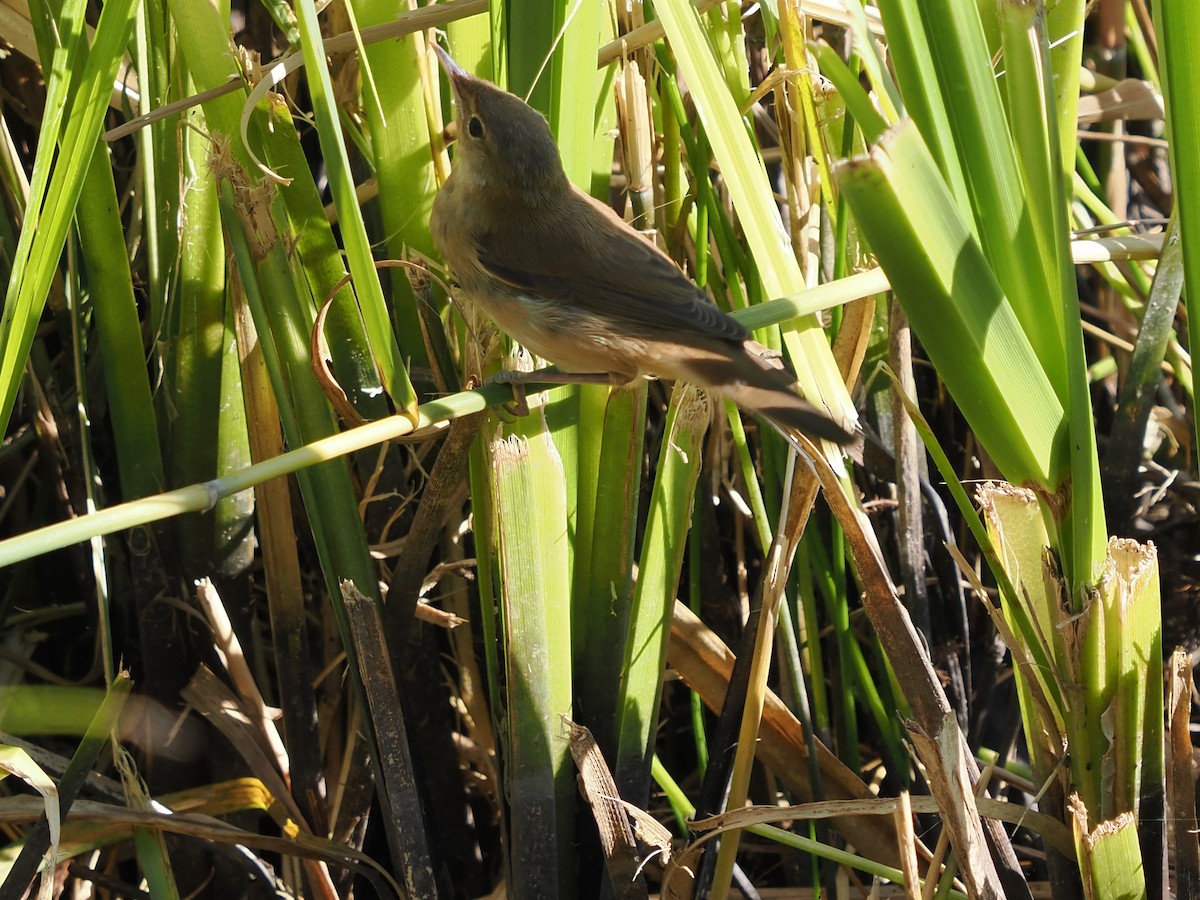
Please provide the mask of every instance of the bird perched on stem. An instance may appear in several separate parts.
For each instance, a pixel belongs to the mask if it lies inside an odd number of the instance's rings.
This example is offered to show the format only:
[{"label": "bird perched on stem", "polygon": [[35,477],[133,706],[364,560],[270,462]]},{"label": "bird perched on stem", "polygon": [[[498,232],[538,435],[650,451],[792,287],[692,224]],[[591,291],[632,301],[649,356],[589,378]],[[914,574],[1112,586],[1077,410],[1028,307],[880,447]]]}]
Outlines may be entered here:
[{"label": "bird perched on stem", "polygon": [[[439,47],[434,46],[452,86],[456,106],[457,146],[452,172],[433,203],[431,225],[433,238],[468,300],[478,305],[504,332],[557,367],[560,381],[595,381],[621,385],[645,375],[693,382],[782,427],[839,443],[850,443],[851,434],[795,392],[794,379],[738,322],[718,309],[655,245],[625,223],[610,208],[576,188],[567,178],[549,126],[540,114],[517,97],[469,74]],[[529,380],[552,380],[544,373],[526,373]]]}]

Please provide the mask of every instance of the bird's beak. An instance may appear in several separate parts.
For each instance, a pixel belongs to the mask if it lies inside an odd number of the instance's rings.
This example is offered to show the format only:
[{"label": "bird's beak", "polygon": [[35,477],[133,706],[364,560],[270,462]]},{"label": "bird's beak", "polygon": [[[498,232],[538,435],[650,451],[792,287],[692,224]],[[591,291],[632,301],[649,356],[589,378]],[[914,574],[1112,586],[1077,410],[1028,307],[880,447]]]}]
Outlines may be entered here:
[{"label": "bird's beak", "polygon": [[451,81],[457,92],[457,86],[471,77],[469,73],[458,64],[448,53],[435,43],[432,47],[437,54],[442,67]]}]

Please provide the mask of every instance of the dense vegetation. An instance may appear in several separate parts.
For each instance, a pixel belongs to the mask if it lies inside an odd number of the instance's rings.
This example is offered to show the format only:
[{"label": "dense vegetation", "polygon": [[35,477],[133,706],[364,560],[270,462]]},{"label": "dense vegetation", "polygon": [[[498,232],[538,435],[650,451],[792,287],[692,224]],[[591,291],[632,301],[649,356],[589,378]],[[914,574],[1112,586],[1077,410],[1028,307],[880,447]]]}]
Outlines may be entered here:
[{"label": "dense vegetation", "polygon": [[[78,896],[486,896],[859,896],[879,879],[937,896],[1155,897],[1200,895],[1191,752],[1190,646],[1196,645],[1196,438],[1190,349],[1200,338],[1184,275],[1200,271],[1200,107],[1200,12],[1190,0],[904,0],[622,4],[461,0],[402,10],[381,0],[237,6],[180,0],[34,0],[25,14],[0,14],[0,37],[12,47],[0,68],[0,271],[8,284],[0,326],[1,768],[7,772],[0,896]],[[849,449],[791,437],[684,383],[530,385],[523,416],[494,373],[535,364],[457,295],[429,232],[430,204],[454,163],[451,97],[431,42],[545,113],[572,181],[617,208],[796,373],[800,391],[863,437]]]}]

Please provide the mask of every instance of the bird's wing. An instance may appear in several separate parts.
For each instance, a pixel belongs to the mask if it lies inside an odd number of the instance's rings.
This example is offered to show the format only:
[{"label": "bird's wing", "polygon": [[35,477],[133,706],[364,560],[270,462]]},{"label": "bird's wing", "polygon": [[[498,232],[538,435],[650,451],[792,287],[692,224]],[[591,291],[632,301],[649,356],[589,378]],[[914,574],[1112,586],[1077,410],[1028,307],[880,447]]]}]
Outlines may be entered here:
[{"label": "bird's wing", "polygon": [[475,235],[480,264],[495,277],[520,290],[576,306],[600,318],[619,321],[657,333],[670,328],[714,338],[741,341],[749,337],[745,327],[718,309],[663,253],[586,195],[574,194],[569,215],[557,216],[552,227],[544,227],[544,219],[529,220],[518,214],[501,226]]}]

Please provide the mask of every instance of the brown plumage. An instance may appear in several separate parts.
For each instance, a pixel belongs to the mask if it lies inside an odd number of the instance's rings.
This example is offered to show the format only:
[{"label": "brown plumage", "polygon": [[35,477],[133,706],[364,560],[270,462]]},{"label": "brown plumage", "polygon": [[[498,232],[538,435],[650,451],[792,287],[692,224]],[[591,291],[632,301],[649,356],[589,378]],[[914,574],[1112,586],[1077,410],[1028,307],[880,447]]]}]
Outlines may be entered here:
[{"label": "brown plumage", "polygon": [[794,379],[774,360],[764,359],[742,325],[718,309],[659,249],[619,218],[611,209],[574,187],[566,176],[549,127],[542,116],[517,97],[465,72],[441,48],[435,48],[449,77],[455,98],[458,141],[453,171],[433,204],[431,234],[467,298],[486,312],[504,332],[566,373],[606,374],[613,384],[623,384],[644,375],[694,382],[784,426],[843,444],[853,439],[847,431],[794,392]]}]

